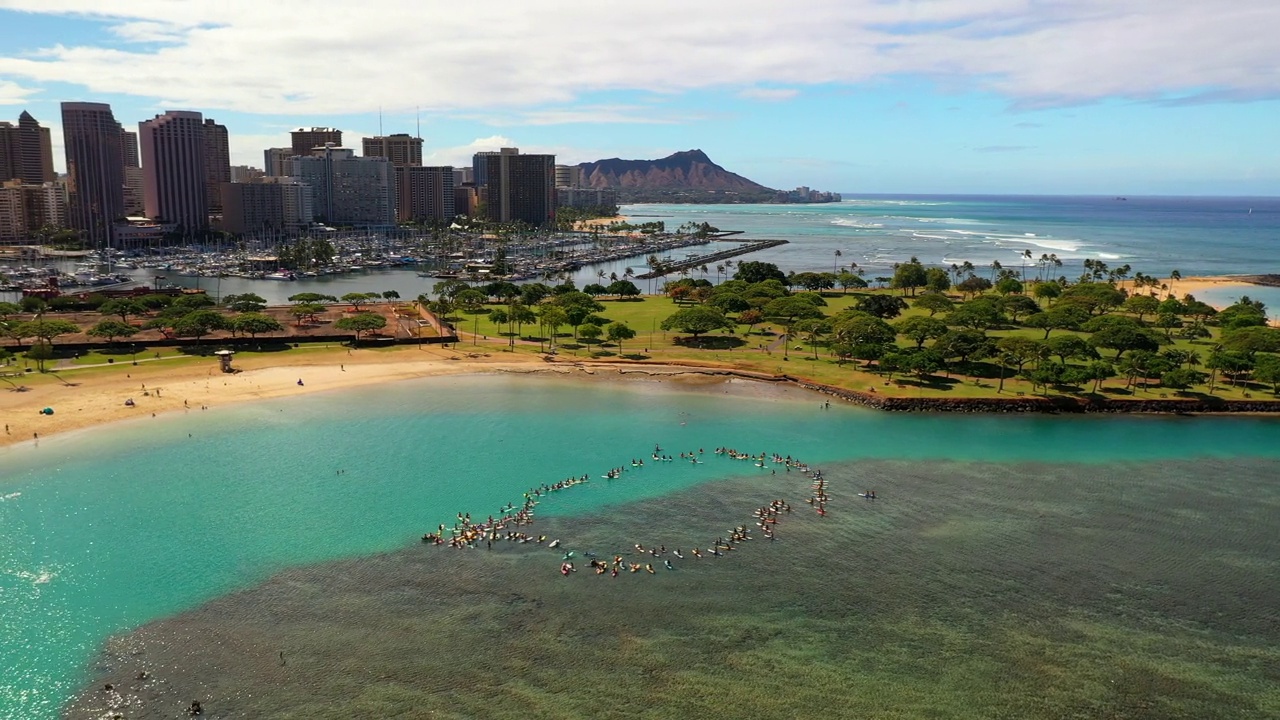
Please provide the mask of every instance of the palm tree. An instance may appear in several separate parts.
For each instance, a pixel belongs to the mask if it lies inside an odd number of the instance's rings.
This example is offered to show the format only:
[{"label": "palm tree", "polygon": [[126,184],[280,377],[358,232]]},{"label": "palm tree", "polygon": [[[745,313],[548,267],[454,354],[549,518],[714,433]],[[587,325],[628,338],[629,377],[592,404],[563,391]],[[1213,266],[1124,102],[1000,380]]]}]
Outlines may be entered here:
[{"label": "palm tree", "polygon": [[834,251],[833,269],[833,273],[838,272],[838,261],[841,256],[842,258],[842,251],[838,249]]},{"label": "palm tree", "polygon": [[995,280],[996,272],[1004,268],[998,260],[993,260],[990,266],[991,270],[991,274],[990,279],[994,284]]},{"label": "palm tree", "polygon": [[1022,282],[1026,282],[1025,272],[1026,266],[1026,261],[1033,257],[1030,249],[1024,249],[1024,250],[1021,256],[1022,261],[1021,274],[1021,278]]},{"label": "palm tree", "polygon": [[1179,281],[1183,278],[1178,268],[1171,271],[1170,275],[1169,292],[1172,297],[1172,281]]}]

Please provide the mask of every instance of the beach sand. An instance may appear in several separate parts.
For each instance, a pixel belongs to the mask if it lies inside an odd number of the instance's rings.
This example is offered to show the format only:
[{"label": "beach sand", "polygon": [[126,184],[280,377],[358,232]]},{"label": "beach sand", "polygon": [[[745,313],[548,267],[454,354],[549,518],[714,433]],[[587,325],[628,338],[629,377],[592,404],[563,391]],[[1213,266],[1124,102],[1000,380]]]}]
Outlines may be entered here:
[{"label": "beach sand", "polygon": [[[200,412],[202,407],[219,407],[234,403],[337,390],[408,379],[490,372],[551,373],[613,382],[626,376],[658,376],[693,383],[723,381],[704,377],[708,369],[657,364],[623,370],[615,366],[586,362],[549,364],[537,356],[502,353],[472,352],[434,347],[404,346],[388,350],[349,350],[344,347],[303,353],[236,358],[232,365],[240,372],[222,374],[214,357],[179,366],[162,361],[30,377],[31,384],[23,386],[23,378],[9,378],[25,391],[18,392],[8,384],[0,392],[0,414],[6,429],[0,436],[1,447],[104,424],[174,412]],[[40,413],[46,406],[54,410],[53,416]],[[135,406],[124,405],[131,398]]]}]

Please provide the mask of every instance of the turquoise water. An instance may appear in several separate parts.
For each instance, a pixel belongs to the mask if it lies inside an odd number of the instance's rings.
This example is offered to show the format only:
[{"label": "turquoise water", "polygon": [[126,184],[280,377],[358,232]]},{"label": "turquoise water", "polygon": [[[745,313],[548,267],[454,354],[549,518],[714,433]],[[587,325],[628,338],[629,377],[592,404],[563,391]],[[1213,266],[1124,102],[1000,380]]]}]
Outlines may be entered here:
[{"label": "turquoise water", "polygon": [[399,549],[458,512],[492,513],[531,486],[589,472],[593,483],[557,496],[538,509],[542,515],[586,515],[615,504],[671,494],[742,470],[712,463],[651,465],[611,483],[598,478],[608,469],[649,454],[656,442],[668,453],[727,445],[755,451],[780,451],[817,463],[863,458],[1102,463],[1187,458],[1280,457],[1280,422],[1270,418],[1090,418],[893,415],[840,406],[823,411],[814,395],[735,382],[684,391],[667,382],[576,383],[558,379],[500,376],[434,379],[173,416],[50,439],[0,453],[0,635],[0,718],[51,718],[92,672],[91,662],[107,636],[186,609],[237,588],[252,585],[287,567]]}]

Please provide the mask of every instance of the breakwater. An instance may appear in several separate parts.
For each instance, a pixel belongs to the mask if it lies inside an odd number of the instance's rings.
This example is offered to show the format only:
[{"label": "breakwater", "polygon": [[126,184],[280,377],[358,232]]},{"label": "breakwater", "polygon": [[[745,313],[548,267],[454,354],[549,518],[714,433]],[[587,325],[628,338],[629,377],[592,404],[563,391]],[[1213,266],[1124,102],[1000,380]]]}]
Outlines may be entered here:
[{"label": "breakwater", "polygon": [[692,268],[742,255],[790,243],[789,241],[775,239],[752,242],[730,249],[693,257],[680,261],[662,264],[658,269],[635,276],[639,279],[650,279],[662,276],[685,269]]}]

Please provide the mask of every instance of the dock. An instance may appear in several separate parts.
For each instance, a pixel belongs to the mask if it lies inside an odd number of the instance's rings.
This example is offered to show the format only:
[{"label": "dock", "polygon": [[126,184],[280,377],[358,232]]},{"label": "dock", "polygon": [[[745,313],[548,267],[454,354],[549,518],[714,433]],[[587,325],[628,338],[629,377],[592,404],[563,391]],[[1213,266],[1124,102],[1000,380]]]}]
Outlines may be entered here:
[{"label": "dock", "polygon": [[773,239],[750,242],[736,248],[693,257],[684,260],[665,263],[651,271],[643,274],[637,275],[637,279],[650,279],[660,277],[686,269],[699,267],[708,264],[778,246],[788,244],[788,240]]}]

